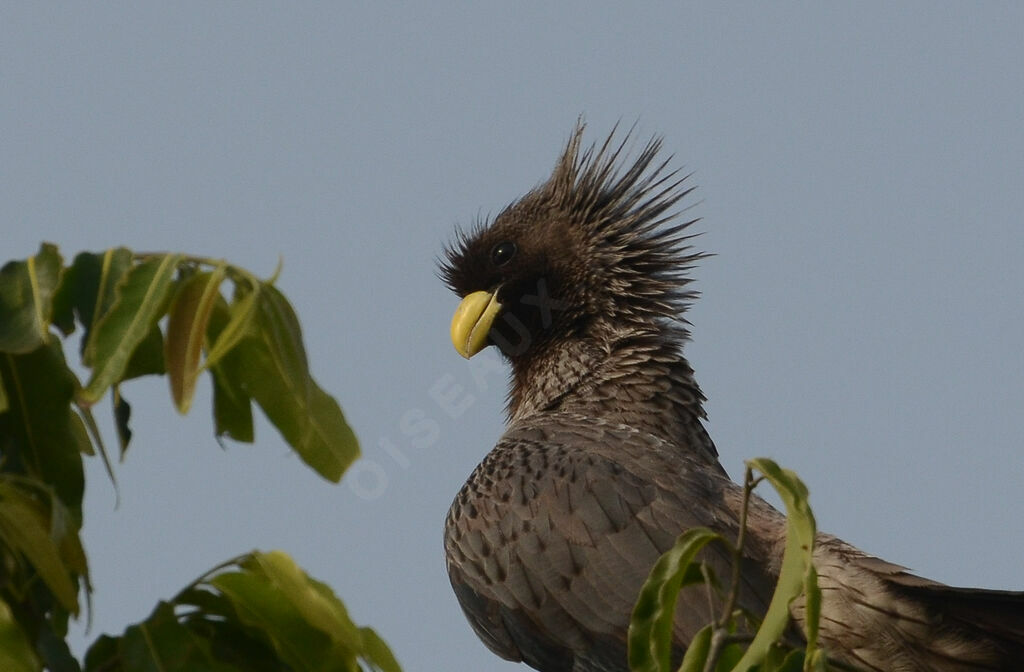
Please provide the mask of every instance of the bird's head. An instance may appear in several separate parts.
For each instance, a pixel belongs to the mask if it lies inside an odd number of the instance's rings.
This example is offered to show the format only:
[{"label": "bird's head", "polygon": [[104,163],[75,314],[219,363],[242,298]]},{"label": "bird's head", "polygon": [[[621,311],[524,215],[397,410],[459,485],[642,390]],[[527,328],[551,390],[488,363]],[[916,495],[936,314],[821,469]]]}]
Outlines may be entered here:
[{"label": "bird's head", "polygon": [[458,231],[441,264],[441,275],[448,286],[462,298],[451,325],[451,337],[458,352],[468,358],[492,344],[513,361],[533,355],[552,344],[578,338],[604,338],[630,330],[655,330],[681,343],[686,336],[682,314],[695,293],[687,289],[689,268],[704,255],[691,251],[685,229],[696,220],[668,224],[680,213],[673,207],[693,189],[682,186],[685,178],[667,168],[667,161],[656,161],[661,142],[656,137],[631,161],[625,161],[630,134],[616,142],[614,130],[602,144],[581,149],[583,126],[578,125],[549,179],[503,210],[493,221],[480,223],[469,231]]}]

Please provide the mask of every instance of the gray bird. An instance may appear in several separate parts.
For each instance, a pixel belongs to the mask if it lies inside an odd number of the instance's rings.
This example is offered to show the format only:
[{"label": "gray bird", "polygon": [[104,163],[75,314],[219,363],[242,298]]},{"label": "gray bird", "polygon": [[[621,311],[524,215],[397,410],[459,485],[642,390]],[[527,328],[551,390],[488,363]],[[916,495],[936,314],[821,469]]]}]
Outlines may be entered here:
[{"label": "gray bird", "polygon": [[[584,149],[579,124],[549,179],[483,225],[457,234],[442,263],[441,277],[462,299],[451,324],[454,347],[467,358],[494,344],[512,366],[507,430],[457,494],[446,519],[444,539],[450,582],[472,628],[495,654],[545,672],[626,672],[626,630],[640,587],[659,556],[687,529],[702,525],[735,540],[743,489],[728,478],[702,422],[704,397],[681,350],[688,336],[683,313],[696,294],[689,287],[689,270],[704,256],[690,248],[689,221],[678,222],[676,206],[692,189],[658,157],[661,141],[655,138],[631,161],[625,160],[627,138]],[[823,594],[820,640],[832,658],[858,668],[891,672],[1024,670],[1024,593],[953,588],[916,576],[827,535],[819,535],[815,557]],[[750,513],[738,604],[756,614],[765,611],[778,575],[785,534],[785,517],[755,496]],[[682,592],[673,631],[677,655],[698,630],[713,619],[719,605],[697,586]],[[729,553],[709,546],[701,557],[719,578],[731,575]],[[791,608],[798,624],[803,613],[799,602]]]}]

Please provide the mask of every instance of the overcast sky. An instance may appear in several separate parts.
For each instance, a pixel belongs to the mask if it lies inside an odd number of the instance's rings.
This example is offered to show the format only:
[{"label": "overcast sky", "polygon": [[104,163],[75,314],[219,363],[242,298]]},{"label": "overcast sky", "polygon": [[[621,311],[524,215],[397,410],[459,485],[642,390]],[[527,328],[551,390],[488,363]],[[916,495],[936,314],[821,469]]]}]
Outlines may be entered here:
[{"label": "overcast sky", "polygon": [[[339,593],[357,621],[377,628],[409,672],[509,669],[477,642],[451,593],[443,565],[442,522],[453,495],[501,433],[505,375],[493,354],[468,365],[451,348],[447,326],[457,302],[435,277],[435,260],[453,227],[496,212],[548,175],[579,114],[586,116],[591,139],[601,139],[618,119],[637,126],[640,139],[661,133],[676,165],[694,173],[700,247],[715,254],[695,272],[702,297],[689,316],[694,326],[688,356],[709,399],[710,431],[735,478],[745,457],[767,455],[798,471],[808,484],[820,528],[932,578],[957,584],[1024,589],[1024,416],[1024,187],[1024,4],[1007,3],[740,3],[724,9],[720,3],[330,3],[5,3],[0,10],[0,260],[26,257],[45,239],[59,244],[65,255],[116,246],[224,257],[267,277],[284,257],[280,286],[299,311],[315,376],[343,405],[366,455],[340,486],[326,483],[294,457],[266,421],[257,426],[257,444],[218,447],[212,436],[207,381],[185,419],[175,414],[164,378],[138,381],[123,389],[134,408],[132,448],[118,470],[120,507],[98,461],[88,463],[85,536],[95,586],[93,631],[86,638],[124,629],[211,566],[251,548],[284,549]],[[437,403],[443,394],[459,395],[456,409]]]}]

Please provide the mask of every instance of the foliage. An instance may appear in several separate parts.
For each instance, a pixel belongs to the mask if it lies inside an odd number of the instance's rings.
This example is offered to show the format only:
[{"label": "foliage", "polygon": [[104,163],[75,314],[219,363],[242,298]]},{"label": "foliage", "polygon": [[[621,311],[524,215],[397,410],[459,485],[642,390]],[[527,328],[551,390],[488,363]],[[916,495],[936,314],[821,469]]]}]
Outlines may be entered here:
[{"label": "foliage", "polygon": [[[93,404],[110,394],[122,460],[129,445],[131,408],[122,391],[123,383],[143,375],[166,375],[177,411],[188,413],[201,373],[208,372],[213,383],[214,436],[252,442],[254,400],[298,455],[323,478],[336,482],[359,454],[357,442],[336,401],[318,386],[310,374],[297,316],[272,279],[264,281],[224,261],[169,253],[139,254],[124,248],[79,254],[66,266],[56,246],[44,243],[36,255],[0,268],[0,670],[82,670],[65,643],[69,618],[81,616],[80,594],[88,601],[91,590],[86,556],[80,538],[84,484],[83,457],[100,457],[113,482],[113,468],[92,412]],[[286,554],[254,552],[225,564],[166,602],[161,602],[146,621],[128,628],[121,637],[101,637],[87,653],[84,670],[99,670],[399,670],[388,648],[371,630],[356,627],[329,588],[305,575]],[[83,384],[65,361],[64,341],[81,328],[80,353],[88,378]],[[221,293],[230,284],[230,301]]]},{"label": "foliage", "polygon": [[[697,559],[701,549],[709,543],[723,544],[733,557],[733,576],[718,619],[698,632],[689,645],[678,672],[812,672],[823,672],[830,668],[825,652],[816,645],[820,607],[820,593],[812,557],[816,532],[816,524],[808,502],[808,490],[794,472],[783,469],[767,458],[747,460],[739,535],[735,543],[706,528],[694,528],[679,536],[674,546],[659,559],[643,586],[632,616],[629,632],[629,662],[632,672],[670,672],[671,665],[672,627],[679,592],[684,586],[705,583],[710,591],[722,592],[718,583]],[[753,490],[763,480],[768,480],[782,498],[787,511],[787,536],[780,574],[773,597],[763,618],[736,607],[740,578],[740,568],[749,499]],[[806,596],[805,648],[795,647],[786,640],[790,603],[801,595]],[[742,635],[741,624],[760,621],[753,638]]]}]

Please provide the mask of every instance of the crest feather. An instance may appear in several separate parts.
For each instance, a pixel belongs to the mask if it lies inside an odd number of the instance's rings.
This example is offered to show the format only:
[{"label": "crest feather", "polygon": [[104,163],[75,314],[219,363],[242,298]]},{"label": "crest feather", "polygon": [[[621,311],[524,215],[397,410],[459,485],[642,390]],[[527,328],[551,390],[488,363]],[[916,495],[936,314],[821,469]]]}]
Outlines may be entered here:
[{"label": "crest feather", "polygon": [[679,319],[698,293],[685,287],[693,280],[688,274],[696,263],[709,255],[694,250],[690,243],[696,234],[685,233],[699,218],[668,225],[682,213],[674,207],[697,187],[683,185],[690,176],[668,168],[672,157],[658,161],[663,142],[660,137],[652,137],[635,159],[628,160],[628,146],[633,135],[632,128],[617,142],[615,127],[599,147],[596,143],[583,150],[582,143],[585,124],[578,123],[549,180],[534,194],[586,234],[589,260],[595,265],[597,289],[610,296],[610,310],[630,317]]}]

